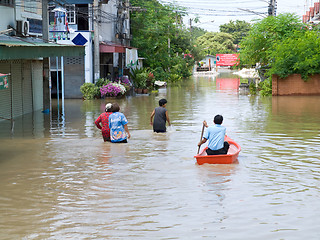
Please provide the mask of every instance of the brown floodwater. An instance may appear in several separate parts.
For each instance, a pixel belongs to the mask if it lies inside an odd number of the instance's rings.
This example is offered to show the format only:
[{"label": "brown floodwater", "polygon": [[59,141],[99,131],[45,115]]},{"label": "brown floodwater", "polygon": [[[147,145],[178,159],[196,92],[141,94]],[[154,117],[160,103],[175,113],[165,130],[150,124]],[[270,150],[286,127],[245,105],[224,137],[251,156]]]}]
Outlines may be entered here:
[{"label": "brown floodwater", "polygon": [[[14,126],[8,121],[0,121],[0,239],[193,239],[320,239],[320,96],[263,97],[243,95],[238,92],[239,79],[233,74],[222,74],[217,77],[194,77],[182,84],[149,96],[135,96],[116,100],[129,121],[131,138],[127,144],[104,143],[94,121],[103,110],[104,105],[113,99],[87,101],[77,100],[65,100],[64,112],[57,110],[57,102],[53,100],[53,110],[50,115],[38,112],[15,119]],[[211,124],[215,114],[223,114],[228,135],[242,146],[238,163],[227,165],[197,165],[194,157],[200,137],[203,119]],[[167,106],[172,125],[165,134],[154,134],[150,123],[150,114],[161,98],[169,100]]]}]

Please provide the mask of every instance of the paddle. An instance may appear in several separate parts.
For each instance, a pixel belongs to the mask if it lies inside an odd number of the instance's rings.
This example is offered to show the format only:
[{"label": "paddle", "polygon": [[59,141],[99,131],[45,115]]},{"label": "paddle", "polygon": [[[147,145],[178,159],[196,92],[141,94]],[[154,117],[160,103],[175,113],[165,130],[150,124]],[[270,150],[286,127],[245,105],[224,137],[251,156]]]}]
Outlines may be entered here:
[{"label": "paddle", "polygon": [[[201,135],[200,141],[202,141],[204,130],[205,127],[204,123],[203,123]],[[202,146],[198,146],[198,150],[197,154],[199,154],[200,148]]]}]

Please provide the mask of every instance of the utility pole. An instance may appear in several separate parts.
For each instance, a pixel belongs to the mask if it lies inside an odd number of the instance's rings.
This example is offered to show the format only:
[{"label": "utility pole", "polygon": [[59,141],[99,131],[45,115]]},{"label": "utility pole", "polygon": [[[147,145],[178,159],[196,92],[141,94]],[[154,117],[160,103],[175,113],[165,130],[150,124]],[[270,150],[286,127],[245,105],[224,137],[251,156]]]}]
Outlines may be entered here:
[{"label": "utility pole", "polygon": [[127,29],[128,27],[127,32],[128,36],[127,37],[128,41],[127,39],[127,45],[130,46],[131,46],[130,37],[131,33],[130,28],[131,28],[130,21],[130,0],[126,0],[126,9],[128,22]]},{"label": "utility pole", "polygon": [[[50,66],[50,60],[47,56],[47,58],[43,58],[43,110],[51,111],[51,87]],[[48,8],[48,0],[42,0],[42,35],[43,41],[48,42],[49,40],[49,32],[48,25],[49,27]]]},{"label": "utility pole", "polygon": [[100,77],[100,58],[99,39],[99,0],[94,0],[93,5],[93,12],[94,30],[94,82],[96,82]]},{"label": "utility pole", "polygon": [[270,0],[268,8],[268,16],[276,16],[276,7],[277,5],[276,0]]}]

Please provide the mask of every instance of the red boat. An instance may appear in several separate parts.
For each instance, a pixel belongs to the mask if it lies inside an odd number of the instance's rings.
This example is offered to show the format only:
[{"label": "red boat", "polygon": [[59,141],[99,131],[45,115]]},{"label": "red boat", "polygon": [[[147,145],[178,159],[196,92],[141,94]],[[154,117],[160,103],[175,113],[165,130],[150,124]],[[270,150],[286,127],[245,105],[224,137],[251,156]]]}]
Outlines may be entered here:
[{"label": "red boat", "polygon": [[230,145],[229,149],[227,154],[223,155],[207,155],[206,151],[207,147],[202,150],[201,153],[194,156],[196,159],[198,164],[201,165],[205,163],[212,164],[230,164],[236,162],[240,151],[241,151],[241,149],[240,145],[230,138],[226,136],[225,139]]}]

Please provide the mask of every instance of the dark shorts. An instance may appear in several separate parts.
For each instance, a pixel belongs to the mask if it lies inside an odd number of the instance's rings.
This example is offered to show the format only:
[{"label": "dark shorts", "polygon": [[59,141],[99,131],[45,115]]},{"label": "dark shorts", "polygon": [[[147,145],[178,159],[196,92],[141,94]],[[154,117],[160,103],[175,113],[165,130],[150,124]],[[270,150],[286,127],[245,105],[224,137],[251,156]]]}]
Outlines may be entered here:
[{"label": "dark shorts", "polygon": [[229,147],[230,146],[228,142],[226,140],[224,143],[224,147],[220,149],[216,150],[212,150],[208,148],[206,151],[207,153],[207,155],[222,155],[227,154]]},{"label": "dark shorts", "polygon": [[154,129],[154,132],[161,133],[162,132],[166,132],[166,130],[158,130]]},{"label": "dark shorts", "polygon": [[127,143],[127,139],[125,139],[125,140],[117,142],[111,142],[114,143]]}]

